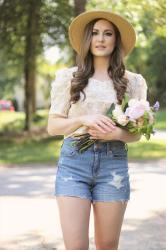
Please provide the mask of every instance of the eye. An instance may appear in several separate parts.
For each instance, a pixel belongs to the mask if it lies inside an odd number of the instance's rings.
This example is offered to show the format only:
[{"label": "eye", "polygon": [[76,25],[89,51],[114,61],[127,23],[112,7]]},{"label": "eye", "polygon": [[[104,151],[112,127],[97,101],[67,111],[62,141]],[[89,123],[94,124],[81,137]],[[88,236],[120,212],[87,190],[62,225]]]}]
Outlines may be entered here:
[{"label": "eye", "polygon": [[98,32],[94,31],[93,30],[92,35],[97,35],[97,33]]},{"label": "eye", "polygon": [[112,33],[106,33],[107,36],[112,36]]}]

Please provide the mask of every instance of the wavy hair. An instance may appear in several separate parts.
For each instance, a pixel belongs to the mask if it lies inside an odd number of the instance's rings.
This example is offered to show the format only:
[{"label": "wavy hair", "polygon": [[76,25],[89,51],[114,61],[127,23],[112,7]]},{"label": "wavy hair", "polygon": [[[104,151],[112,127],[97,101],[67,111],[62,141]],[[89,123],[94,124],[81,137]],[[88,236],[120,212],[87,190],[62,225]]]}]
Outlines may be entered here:
[{"label": "wavy hair", "polygon": [[[70,91],[71,97],[70,101],[75,104],[80,98],[80,92],[82,92],[84,96],[84,101],[86,97],[86,95],[83,90],[88,84],[88,79],[94,74],[93,55],[90,50],[90,46],[92,38],[92,33],[94,24],[99,20],[104,19],[102,18],[97,18],[92,21],[86,25],[84,32],[84,34],[80,49],[80,54],[77,54],[76,59],[76,63],[78,67],[76,72],[73,72],[73,77],[71,80],[71,87]],[[112,80],[117,96],[118,104],[121,104],[123,98],[126,91],[128,80],[124,77],[125,73],[125,66],[123,62],[122,50],[122,46],[120,33],[117,27],[112,23],[115,32],[115,36],[116,40],[115,47],[113,51],[110,56],[109,65],[107,71],[108,69],[108,74]]]}]

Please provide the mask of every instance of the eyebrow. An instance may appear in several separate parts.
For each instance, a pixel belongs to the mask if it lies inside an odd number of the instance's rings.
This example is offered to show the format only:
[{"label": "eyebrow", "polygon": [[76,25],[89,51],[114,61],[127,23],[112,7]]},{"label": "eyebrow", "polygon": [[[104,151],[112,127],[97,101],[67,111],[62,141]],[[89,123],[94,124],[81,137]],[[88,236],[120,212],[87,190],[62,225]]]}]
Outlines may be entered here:
[{"label": "eyebrow", "polygon": [[[106,31],[114,31],[111,29],[105,29],[107,30],[103,30]],[[92,30],[97,30],[97,31],[99,30],[95,28]]]}]

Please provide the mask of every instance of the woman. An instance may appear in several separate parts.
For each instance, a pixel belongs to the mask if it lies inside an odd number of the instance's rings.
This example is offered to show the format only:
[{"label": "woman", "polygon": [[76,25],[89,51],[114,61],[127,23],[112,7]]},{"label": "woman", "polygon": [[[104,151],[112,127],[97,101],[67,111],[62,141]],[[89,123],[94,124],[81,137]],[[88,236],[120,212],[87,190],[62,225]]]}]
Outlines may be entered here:
[{"label": "woman", "polygon": [[[135,31],[129,22],[120,16],[109,11],[94,10],[82,13],[73,20],[69,27],[69,33],[70,43],[77,53],[77,66],[57,71],[56,80],[52,83],[51,98],[51,107],[49,112],[48,127],[48,133],[51,135],[65,135],[61,148],[56,179],[55,193],[59,210],[61,224],[65,246],[67,250],[87,250],[89,245],[89,236],[88,238],[91,201],[93,206],[95,237],[96,250],[117,250],[121,228],[125,211],[130,195],[130,187],[128,170],[127,149],[127,143],[138,141],[141,135],[134,135],[116,126],[114,122],[105,115],[107,110],[112,103],[121,103],[124,93],[128,91],[129,97],[146,99],[147,91],[147,85],[142,75],[125,70],[123,59],[133,48],[135,44]],[[98,140],[83,153],[79,153],[76,146],[72,146],[72,142],[76,141],[81,135],[86,133],[90,133],[92,139]]]}]

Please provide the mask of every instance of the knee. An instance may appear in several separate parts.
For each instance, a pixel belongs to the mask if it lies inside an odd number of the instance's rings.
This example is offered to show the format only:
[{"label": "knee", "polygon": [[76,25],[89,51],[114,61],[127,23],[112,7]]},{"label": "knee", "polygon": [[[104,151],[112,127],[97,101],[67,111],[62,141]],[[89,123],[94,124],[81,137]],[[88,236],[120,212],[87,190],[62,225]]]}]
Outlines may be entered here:
[{"label": "knee", "polygon": [[118,240],[114,239],[115,240],[104,241],[100,241],[96,243],[96,250],[118,250]]},{"label": "knee", "polygon": [[78,243],[74,242],[76,243],[70,244],[70,247],[69,244],[67,247],[66,245],[66,250],[88,250],[89,249],[89,245],[85,244],[86,243],[82,243],[76,242]]},{"label": "knee", "polygon": [[70,248],[66,248],[66,250],[88,250],[89,248],[81,246],[74,246]]}]

